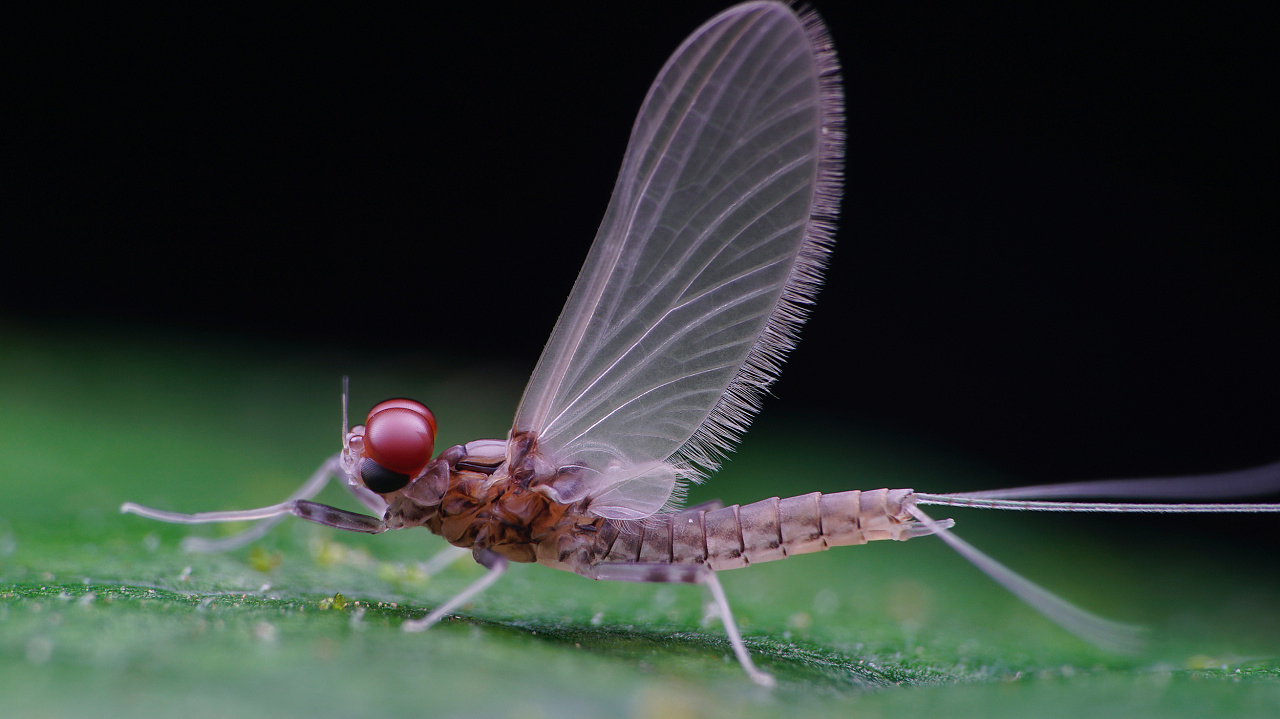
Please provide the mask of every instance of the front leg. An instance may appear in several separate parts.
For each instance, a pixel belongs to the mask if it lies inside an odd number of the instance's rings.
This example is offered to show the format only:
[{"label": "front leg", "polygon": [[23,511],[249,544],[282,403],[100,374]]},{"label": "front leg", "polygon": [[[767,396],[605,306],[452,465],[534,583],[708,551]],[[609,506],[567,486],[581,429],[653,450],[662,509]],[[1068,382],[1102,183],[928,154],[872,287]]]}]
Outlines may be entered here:
[{"label": "front leg", "polygon": [[252,510],[221,511],[187,514],[158,510],[127,502],[120,507],[119,511],[165,522],[183,524],[195,524],[263,520],[269,520],[290,515],[342,530],[374,534],[386,531],[387,527],[382,519],[352,512],[305,500],[292,500],[278,504]]},{"label": "front leg", "polygon": [[[191,536],[181,542],[185,550],[204,553],[225,551],[241,547],[260,538],[288,515],[304,516],[297,511],[297,501],[310,499],[319,493],[331,479],[348,477],[342,467],[340,455],[335,455],[324,462],[309,479],[283,502],[269,507],[238,512],[214,512],[187,514],[163,511],[127,502],[120,507],[120,511],[172,523],[192,524],[214,522],[256,520],[257,524],[232,536],[213,539]],[[350,481],[341,481],[342,485],[371,510],[379,515],[384,513],[387,505],[382,499],[365,488]],[[356,522],[341,519],[337,525],[309,517],[303,517],[329,526],[356,531],[375,533],[368,525],[367,518]],[[309,511],[314,515],[322,514],[314,508],[324,505],[314,505]]]}]

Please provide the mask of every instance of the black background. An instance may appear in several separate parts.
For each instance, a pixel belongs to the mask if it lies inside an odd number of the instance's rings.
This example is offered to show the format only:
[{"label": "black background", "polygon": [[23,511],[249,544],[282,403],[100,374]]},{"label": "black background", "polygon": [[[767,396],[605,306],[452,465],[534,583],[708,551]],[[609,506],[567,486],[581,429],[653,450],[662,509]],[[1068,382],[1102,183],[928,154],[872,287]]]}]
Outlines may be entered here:
[{"label": "black background", "polygon": [[[836,3],[820,4],[842,59],[848,102],[848,185],[836,253],[816,310],[766,412],[840,416],[952,447],[1033,481],[1213,471],[1280,459],[1280,288],[1275,18],[1219,8],[1139,7],[984,9],[966,4]],[[653,75],[682,39],[724,4],[634,2],[578,7],[545,3],[432,5],[408,11],[176,7],[42,16],[21,26],[11,164],[2,318],[19,323],[121,323],[387,352],[493,353],[531,366],[546,339],[607,202],[635,112]]]}]

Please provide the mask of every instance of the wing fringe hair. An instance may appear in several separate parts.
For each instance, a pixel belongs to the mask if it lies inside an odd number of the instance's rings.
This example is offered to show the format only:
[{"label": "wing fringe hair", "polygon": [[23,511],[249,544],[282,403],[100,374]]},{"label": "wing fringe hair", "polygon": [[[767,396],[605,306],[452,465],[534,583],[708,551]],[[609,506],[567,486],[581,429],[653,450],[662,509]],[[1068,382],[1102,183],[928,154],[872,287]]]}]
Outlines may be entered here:
[{"label": "wing fringe hair", "polygon": [[828,31],[818,15],[810,9],[799,13],[818,72],[821,132],[814,194],[803,242],[779,301],[739,370],[699,428],[670,458],[682,471],[683,478],[698,482],[719,467],[720,459],[732,449],[759,410],[764,395],[778,376],[788,354],[797,344],[800,332],[821,287],[823,272],[834,244],[834,235],[842,197],[845,130],[843,107],[844,101],[837,56]]}]

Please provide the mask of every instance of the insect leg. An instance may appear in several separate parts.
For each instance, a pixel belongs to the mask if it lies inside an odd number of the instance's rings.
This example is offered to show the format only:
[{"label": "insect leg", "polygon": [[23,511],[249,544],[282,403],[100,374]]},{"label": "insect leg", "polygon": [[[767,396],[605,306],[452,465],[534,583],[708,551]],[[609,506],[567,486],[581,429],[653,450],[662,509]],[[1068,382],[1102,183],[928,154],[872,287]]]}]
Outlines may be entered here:
[{"label": "insect leg", "polygon": [[404,631],[417,632],[427,629],[448,614],[493,584],[505,571],[508,565],[507,558],[488,549],[476,549],[473,554],[477,562],[490,571],[467,587],[461,592],[431,612],[421,619],[405,621],[402,627]]},{"label": "insect leg", "polygon": [[734,620],[725,594],[714,571],[707,570],[704,575],[703,583],[708,589],[716,605],[724,627],[736,656],[749,677],[754,683],[766,687],[774,687],[776,682],[773,676],[756,668],[748,652]]},{"label": "insect leg", "polygon": [[[258,523],[248,529],[231,536],[213,539],[198,537],[186,537],[181,545],[184,550],[202,553],[221,552],[239,548],[259,539],[283,519],[293,513],[287,512],[269,512],[263,516],[245,516],[238,519],[259,519]],[[290,502],[309,499],[319,493],[330,479],[342,477],[339,455],[335,455],[323,463],[303,485],[289,496],[279,507]],[[199,521],[190,521],[186,518],[197,516],[205,517],[218,515],[220,513],[203,513],[199,515],[188,515],[165,512],[144,507],[130,502],[121,505],[121,511],[164,521],[187,524],[216,521],[237,521],[237,519],[206,519]],[[344,483],[354,496],[373,512],[380,516],[385,512],[386,504],[376,495],[361,487]],[[252,513],[262,510],[247,510]]]},{"label": "insect leg", "polygon": [[776,682],[773,676],[757,668],[752,660],[735,622],[726,596],[714,571],[704,565],[649,563],[598,563],[582,569],[578,572],[592,578],[604,580],[658,583],[686,583],[701,584],[707,588],[716,612],[721,620],[735,655],[743,669],[754,683],[767,687],[774,687]]},{"label": "insect leg", "polygon": [[428,560],[418,563],[418,568],[425,576],[431,576],[443,569],[466,554],[471,554],[470,550],[464,548],[451,545],[447,545],[446,547],[430,557]]},{"label": "insect leg", "polygon": [[124,503],[119,511],[160,521],[181,524],[196,524],[260,520],[274,520],[292,515],[310,521],[343,530],[374,534],[386,531],[387,527],[381,519],[344,510],[305,500],[292,500],[263,508],[186,514],[153,509],[132,503]]}]

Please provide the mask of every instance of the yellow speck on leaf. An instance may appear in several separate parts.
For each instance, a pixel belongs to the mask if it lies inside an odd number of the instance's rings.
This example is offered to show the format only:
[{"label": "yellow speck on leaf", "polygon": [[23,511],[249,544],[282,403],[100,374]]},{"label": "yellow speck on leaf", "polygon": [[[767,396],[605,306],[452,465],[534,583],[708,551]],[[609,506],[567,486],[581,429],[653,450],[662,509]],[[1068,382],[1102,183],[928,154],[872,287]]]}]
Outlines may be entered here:
[{"label": "yellow speck on leaf", "polygon": [[259,547],[253,547],[250,552],[249,559],[249,563],[252,568],[257,571],[266,573],[279,568],[283,561],[283,554],[280,552],[269,552]]},{"label": "yellow speck on leaf", "polygon": [[331,609],[340,610],[344,609],[348,602],[346,598],[340,593],[335,593],[334,597],[327,597],[319,601],[318,606],[321,610],[327,610]]}]

